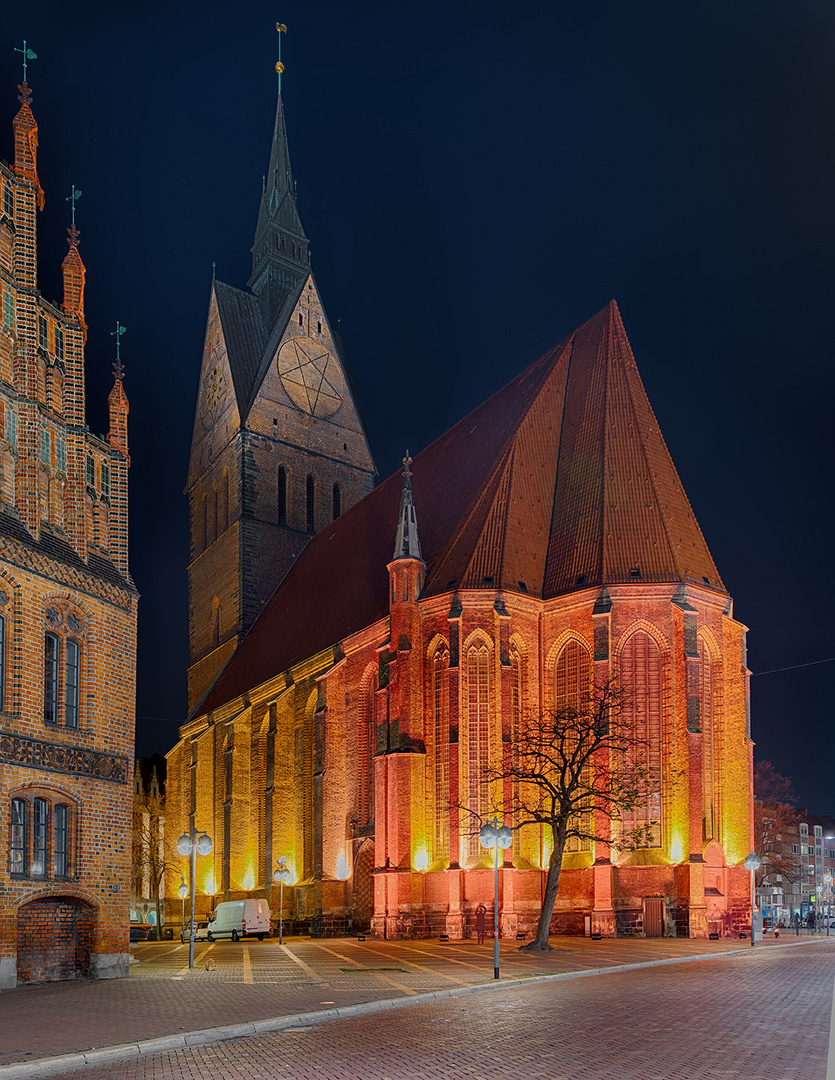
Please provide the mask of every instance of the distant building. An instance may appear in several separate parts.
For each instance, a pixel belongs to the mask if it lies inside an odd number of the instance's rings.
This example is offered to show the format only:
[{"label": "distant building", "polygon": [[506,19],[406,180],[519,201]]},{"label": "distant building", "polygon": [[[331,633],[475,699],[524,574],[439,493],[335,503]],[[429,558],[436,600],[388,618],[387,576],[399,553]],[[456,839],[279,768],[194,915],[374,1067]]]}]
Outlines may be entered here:
[{"label": "distant building", "polygon": [[[734,934],[750,920],[749,878],[741,864],[752,845],[746,640],[652,413],[615,303],[610,303],[415,458],[413,476],[396,474],[371,491],[373,468],[339,341],[324,312],[297,212],[280,94],[270,164],[258,219],[249,292],[213,283],[188,487],[191,514],[189,718],[168,758],[167,828],[171,837],[195,828],[210,833],[215,850],[197,861],[197,910],[202,915],[219,900],[266,894],[277,907],[276,859],[286,858],[293,884],[285,893],[288,919],[320,936],[364,927],[379,937],[467,936],[478,904],[493,905],[491,862],[459,807],[489,813],[483,768],[496,761],[523,716],[580,702],[596,682],[617,677],[633,691],[626,717],[645,747],[646,799],[610,829],[600,817],[605,842],[578,844],[567,854],[552,928],[573,933],[680,935]],[[502,935],[530,932],[537,920],[550,847],[548,830],[530,825],[517,833],[500,872]],[[646,826],[647,845],[636,852],[618,846],[619,830]],[[392,399],[391,424],[402,433],[411,405]],[[166,881],[169,900],[189,867],[184,860]],[[519,364],[511,340],[504,345],[510,371]]]},{"label": "distant building", "polygon": [[825,928],[825,919],[835,914],[835,881],[826,878],[835,876],[835,818],[828,815],[820,816],[810,815],[806,809],[799,811],[799,819],[796,825],[782,833],[770,843],[766,858],[771,854],[771,847],[779,844],[782,866],[772,867],[764,874],[757,888],[757,903],[764,917],[778,923],[790,925],[798,920]]},{"label": "distant building", "polygon": [[160,927],[166,920],[163,890],[166,852],[165,843],[165,794],[166,760],[159,753],[135,761],[134,776],[132,864],[130,921]]},{"label": "distant building", "polygon": [[127,426],[128,405],[120,365],[109,397],[110,431],[105,439],[92,435],[85,425],[85,269],[79,253],[79,230],[69,228],[69,251],[63,263],[63,302],[59,305],[43,298],[37,286],[37,212],[45,202],[37,171],[38,128],[31,107],[31,89],[23,83],[14,124],[14,163],[0,165],[0,604],[0,988],[22,981],[127,975],[135,692],[137,594],[128,569]]}]

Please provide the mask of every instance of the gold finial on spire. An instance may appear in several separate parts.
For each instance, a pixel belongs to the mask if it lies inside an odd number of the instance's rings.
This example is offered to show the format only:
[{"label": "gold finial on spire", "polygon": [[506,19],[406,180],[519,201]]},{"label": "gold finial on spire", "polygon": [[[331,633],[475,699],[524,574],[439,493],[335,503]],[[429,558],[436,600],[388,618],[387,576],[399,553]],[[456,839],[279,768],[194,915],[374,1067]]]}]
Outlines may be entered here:
[{"label": "gold finial on spire", "polygon": [[276,71],[278,74],[278,85],[279,95],[281,92],[281,77],[284,70],[284,66],[281,60],[281,34],[288,32],[285,24],[277,22],[276,25],[276,30],[279,35],[278,60],[275,66]]}]

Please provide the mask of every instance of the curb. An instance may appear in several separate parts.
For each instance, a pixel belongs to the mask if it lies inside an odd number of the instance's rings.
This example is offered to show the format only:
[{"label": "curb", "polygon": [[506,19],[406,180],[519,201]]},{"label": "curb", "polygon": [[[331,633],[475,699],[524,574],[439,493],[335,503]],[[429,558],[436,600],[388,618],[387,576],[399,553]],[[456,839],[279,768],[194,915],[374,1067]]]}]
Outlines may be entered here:
[{"label": "curb", "polygon": [[[85,1051],[0,1066],[0,1080],[42,1076],[134,1058],[140,1056],[172,1051],[234,1039],[258,1036],[289,1029],[441,1000],[445,1000],[479,992],[520,987],[533,983],[562,981],[601,975],[611,975],[629,971],[752,954],[749,948],[729,951],[624,964],[618,966],[540,975],[480,983],[408,996],[282,1016],[245,1023],[216,1027]],[[817,943],[812,939],[771,945],[770,949]]]}]

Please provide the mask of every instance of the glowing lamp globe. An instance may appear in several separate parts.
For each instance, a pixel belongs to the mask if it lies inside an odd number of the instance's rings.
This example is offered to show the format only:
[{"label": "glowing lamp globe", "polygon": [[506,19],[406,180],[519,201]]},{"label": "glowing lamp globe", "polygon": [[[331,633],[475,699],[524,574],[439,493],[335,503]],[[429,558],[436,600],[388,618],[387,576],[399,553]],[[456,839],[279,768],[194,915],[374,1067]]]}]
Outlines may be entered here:
[{"label": "glowing lamp globe", "polygon": [[203,856],[210,854],[212,850],[213,846],[212,840],[207,834],[203,833],[197,840],[197,853]]},{"label": "glowing lamp globe", "polygon": [[187,856],[191,854],[192,846],[191,840],[189,836],[184,834],[177,839],[177,851],[183,856]]}]

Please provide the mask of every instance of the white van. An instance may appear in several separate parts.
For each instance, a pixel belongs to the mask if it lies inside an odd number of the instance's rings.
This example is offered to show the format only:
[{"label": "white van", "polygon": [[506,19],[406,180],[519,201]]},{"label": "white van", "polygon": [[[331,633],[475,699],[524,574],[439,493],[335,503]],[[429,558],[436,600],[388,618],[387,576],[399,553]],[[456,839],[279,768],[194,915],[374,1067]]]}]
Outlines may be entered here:
[{"label": "white van", "polygon": [[210,942],[221,937],[230,937],[232,941],[237,941],[241,938],[254,936],[261,940],[271,931],[271,914],[267,899],[260,898],[223,902],[218,904],[215,910],[209,917],[207,938]]}]

